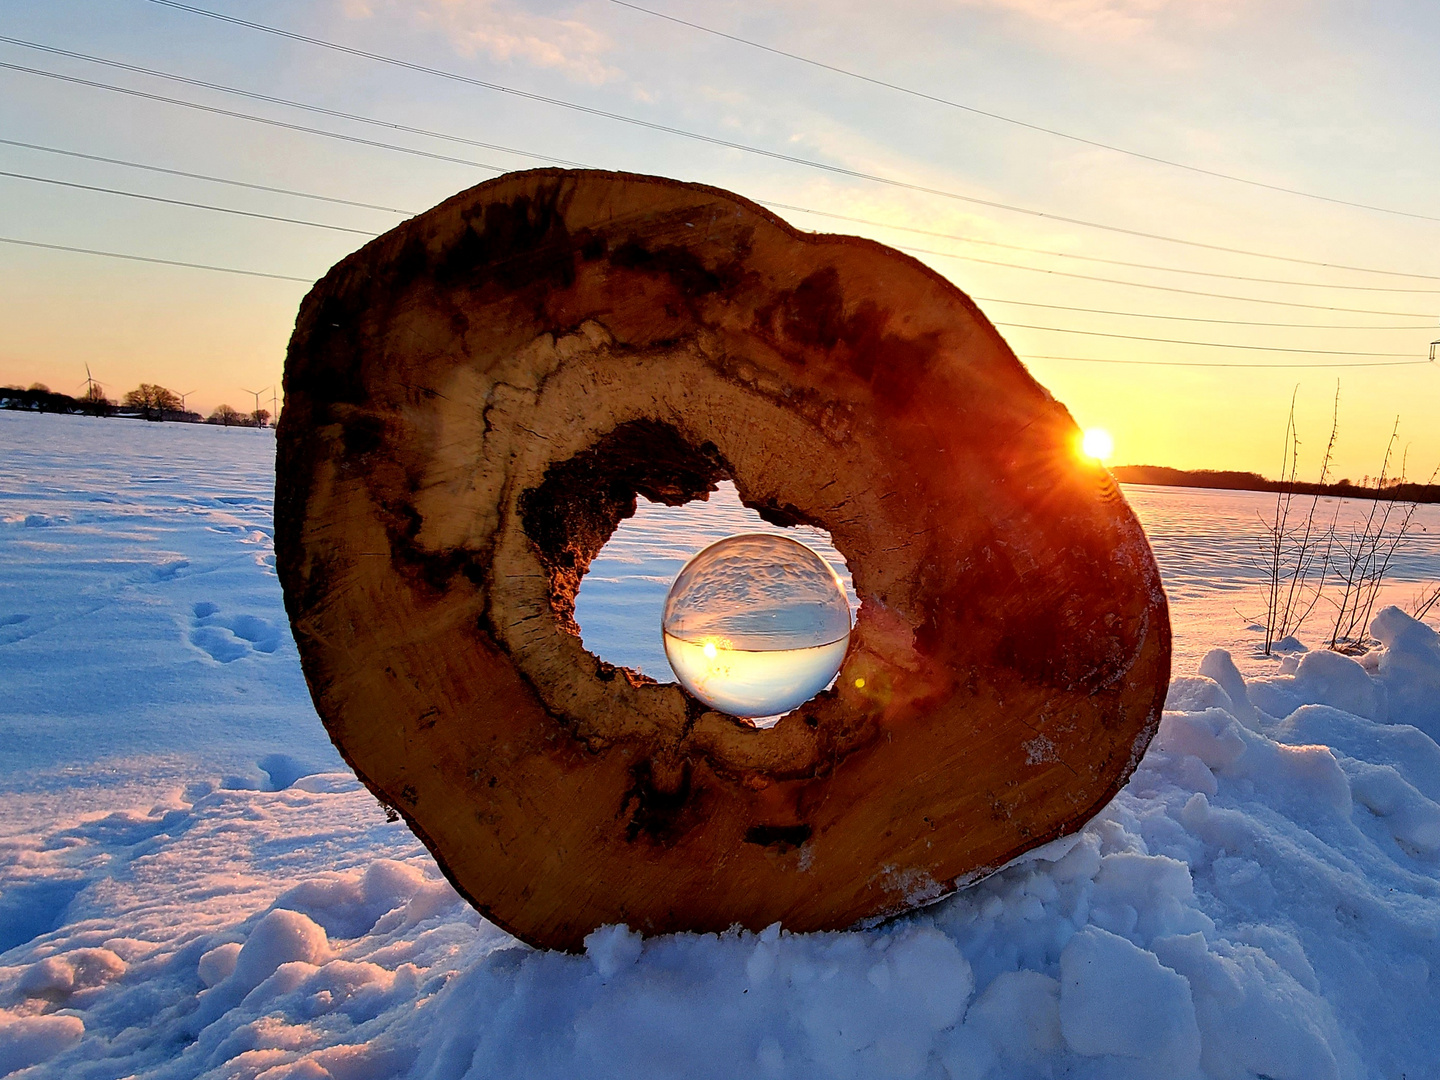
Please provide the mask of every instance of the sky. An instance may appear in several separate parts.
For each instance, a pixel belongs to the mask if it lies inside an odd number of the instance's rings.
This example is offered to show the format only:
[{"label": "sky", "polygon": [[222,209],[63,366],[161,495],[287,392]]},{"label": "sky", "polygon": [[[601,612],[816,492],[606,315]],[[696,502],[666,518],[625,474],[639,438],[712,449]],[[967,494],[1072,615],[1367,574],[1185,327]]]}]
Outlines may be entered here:
[{"label": "sky", "polygon": [[[440,77],[200,15],[158,0],[0,0],[0,99],[0,173],[0,209],[0,238],[277,275],[249,276],[0,242],[0,382],[82,391],[86,364],[113,398],[145,380],[188,393],[191,407],[268,405],[299,303],[310,283],[371,235],[499,172],[564,162],[698,180],[790,208],[776,211],[802,229],[862,234],[910,251],[974,297],[1035,375],[1081,422],[1114,434],[1114,462],[1278,472],[1292,396],[1301,440],[1299,475],[1317,477],[1338,386],[1340,427],[1332,478],[1374,475],[1395,427],[1410,477],[1425,480],[1440,462],[1440,366],[1422,363],[1440,332],[1440,7],[1422,0],[1365,4],[1266,0],[920,0],[910,2],[637,0],[650,14],[614,0],[194,0],[192,6],[523,91],[743,145],[740,150]],[[421,134],[177,81],[157,72],[435,133]],[[265,119],[268,123],[147,98],[136,91]],[[845,74],[720,36],[724,33],[843,70]]]}]

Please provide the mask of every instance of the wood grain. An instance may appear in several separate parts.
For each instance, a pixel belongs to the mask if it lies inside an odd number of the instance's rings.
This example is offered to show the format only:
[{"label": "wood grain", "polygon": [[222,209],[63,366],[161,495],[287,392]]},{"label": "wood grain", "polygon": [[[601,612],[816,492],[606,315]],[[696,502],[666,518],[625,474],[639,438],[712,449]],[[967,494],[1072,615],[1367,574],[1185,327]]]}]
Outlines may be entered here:
[{"label": "wood grain", "polygon": [[[839,928],[925,903],[1082,824],[1109,801],[1133,770],[1156,728],[1169,678],[1170,632],[1164,593],[1145,536],[1107,472],[1078,458],[1073,419],[1032,379],[980,311],[950,283],[913,259],[866,239],[800,233],[756,205],[719,189],[618,172],[544,170],[508,175],[461,193],[338,263],[304,300],[288,353],[277,468],[276,551],[289,614],[317,710],[342,753],[378,797],[399,810],[461,892],[490,919],[533,945],[577,949],[593,928],[620,921],[648,933],[782,925],[795,931]],[[724,478],[769,521],[824,527],[849,564],[862,607],[837,684],[767,730],[709,711],[682,690],[603,663],[582,647],[573,618],[575,592],[589,563],[640,495],[673,504],[704,497]]]}]

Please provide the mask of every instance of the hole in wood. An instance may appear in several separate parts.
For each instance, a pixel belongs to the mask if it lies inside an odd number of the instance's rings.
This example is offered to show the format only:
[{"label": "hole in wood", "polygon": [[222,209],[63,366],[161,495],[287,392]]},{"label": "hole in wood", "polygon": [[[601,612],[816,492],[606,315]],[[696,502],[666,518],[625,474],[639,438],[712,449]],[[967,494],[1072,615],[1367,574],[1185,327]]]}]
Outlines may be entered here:
[{"label": "hole in wood", "polygon": [[[667,592],[684,565],[701,550],[718,541],[744,534],[767,534],[794,539],[819,554],[837,576],[846,595],[852,617],[859,607],[847,563],[825,530],[806,525],[775,527],[741,502],[733,483],[725,480],[705,500],[697,499],[678,507],[639,498],[634,516],[623,520],[590,565],[580,585],[575,603],[575,616],[584,646],[601,660],[667,684],[677,681],[663,645],[662,620]],[[759,727],[768,727],[793,706],[750,717]],[[828,676],[804,700],[831,684]]]}]

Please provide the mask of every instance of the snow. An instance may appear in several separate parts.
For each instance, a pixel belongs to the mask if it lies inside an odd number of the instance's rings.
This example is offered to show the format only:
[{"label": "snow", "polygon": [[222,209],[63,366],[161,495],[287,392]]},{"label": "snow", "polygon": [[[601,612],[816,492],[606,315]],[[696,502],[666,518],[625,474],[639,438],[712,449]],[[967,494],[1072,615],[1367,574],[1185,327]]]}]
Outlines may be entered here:
[{"label": "snow", "polygon": [[[1189,979],[1161,963],[1157,955],[1122,937],[1092,924],[1074,934],[1059,956],[1060,980],[1059,1007],[1060,1031],[1065,1043],[1077,1054],[1090,1057],[1107,1056],[1141,1061],[1144,1075],[1193,1076],[1200,1061],[1201,1038]],[[1207,951],[1202,933],[1199,944],[1201,954]]]},{"label": "snow", "polygon": [[[1437,1077],[1440,1065],[1440,635],[1389,606],[1373,620],[1380,649],[1356,659],[1327,652],[1309,625],[1280,660],[1255,657],[1256,574],[1249,561],[1265,496],[1130,488],[1171,592],[1176,627],[1177,672],[1160,732],[1125,790],[1081,832],[1029,853],[991,877],[906,918],[837,934],[741,933],[644,938],[622,926],[598,929],[576,955],[531,950],[485,922],[448,887],[417,842],[345,770],[310,708],[274,575],[269,516],[273,440],[264,432],[0,413],[0,1002],[0,1074],[20,1077],[413,1078],[894,1077],[1254,1078]],[[596,561],[576,607],[587,645],[622,663],[659,656],[658,612],[669,577],[691,551],[754,520],[718,496],[697,533],[683,511],[646,506]],[[1440,572],[1431,530],[1401,567],[1400,600]]]},{"label": "snow", "polygon": [[84,1033],[84,1022],[75,1015],[21,1016],[0,1009],[0,1075],[7,1075],[30,1066],[47,1061],[80,1041]]}]

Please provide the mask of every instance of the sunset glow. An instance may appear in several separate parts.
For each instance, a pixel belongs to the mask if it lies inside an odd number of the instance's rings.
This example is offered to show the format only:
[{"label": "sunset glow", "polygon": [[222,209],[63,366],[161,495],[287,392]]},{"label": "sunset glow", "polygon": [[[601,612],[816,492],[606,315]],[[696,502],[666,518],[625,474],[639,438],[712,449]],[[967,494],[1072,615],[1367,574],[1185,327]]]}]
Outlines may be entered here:
[{"label": "sunset glow", "polygon": [[1102,462],[1109,459],[1114,453],[1114,441],[1109,432],[1101,428],[1089,428],[1084,431],[1081,442],[1082,453],[1086,456]]},{"label": "sunset glow", "polygon": [[[795,227],[896,244],[968,293],[1036,380],[1074,415],[1102,417],[1120,447],[1109,463],[1275,471],[1293,396],[1305,475],[1317,477],[1339,380],[1342,429],[1330,466],[1337,476],[1374,474],[1398,414],[1412,463],[1440,461],[1439,369],[1425,363],[1440,311],[1423,275],[1438,274],[1433,181],[1440,162],[1430,81],[1440,16],[1426,4],[1355,22],[1344,6],[1309,11],[1304,49],[1291,46],[1293,15],[1284,5],[1099,2],[1063,5],[977,0],[956,5],[896,4],[880,26],[863,7],[817,19],[807,4],[715,7],[675,0],[660,18],[630,6],[513,1],[248,5],[249,17],[281,30],[456,75],[441,77],[352,54],[334,70],[335,50],[151,2],[119,9],[90,0],[8,5],[6,36],[74,49],[102,60],[47,78],[11,43],[2,97],[9,135],[0,187],[12,222],[0,247],[0,383],[83,392],[88,371],[113,400],[144,382],[188,392],[190,409],[253,408],[251,391],[276,386],[298,305],[314,280],[373,236],[498,172],[568,162],[702,181],[766,203]],[[304,107],[357,114],[354,133],[280,114],[251,122],[189,106],[189,90],[149,98],[99,87],[111,60],[187,79],[202,73],[244,94],[263,90]],[[821,62],[801,64],[671,20],[671,15]],[[959,109],[848,77],[828,65],[955,101]],[[493,110],[483,84],[534,94]],[[1347,74],[1313,93],[1315,65]],[[968,114],[971,104],[1022,124]]]}]

